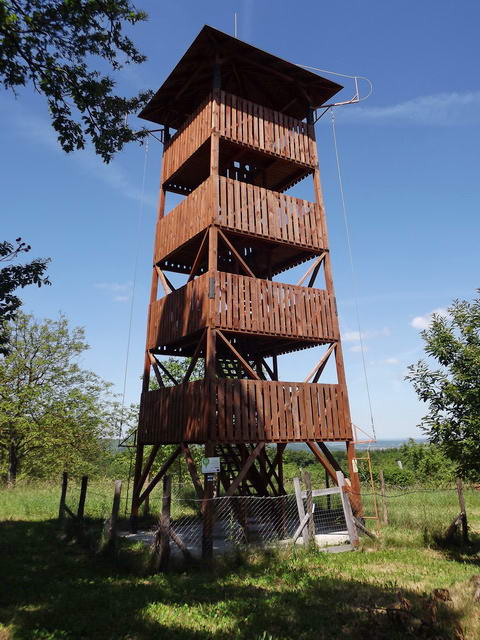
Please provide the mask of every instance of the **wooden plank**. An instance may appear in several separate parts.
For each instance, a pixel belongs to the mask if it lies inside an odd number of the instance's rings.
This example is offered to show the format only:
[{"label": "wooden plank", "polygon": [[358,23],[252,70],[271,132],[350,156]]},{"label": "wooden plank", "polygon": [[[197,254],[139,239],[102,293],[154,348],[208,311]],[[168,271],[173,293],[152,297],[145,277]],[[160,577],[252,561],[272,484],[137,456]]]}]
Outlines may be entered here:
[{"label": "wooden plank", "polygon": [[177,457],[181,453],[182,449],[180,444],[170,455],[164,463],[160,469],[154,477],[150,482],[138,499],[139,504],[140,506],[147,496],[148,496],[165,474]]},{"label": "wooden plank", "polygon": [[244,463],[242,468],[226,492],[226,496],[232,496],[238,488],[240,484],[246,476],[250,468],[258,456],[265,446],[264,442],[257,444]]}]

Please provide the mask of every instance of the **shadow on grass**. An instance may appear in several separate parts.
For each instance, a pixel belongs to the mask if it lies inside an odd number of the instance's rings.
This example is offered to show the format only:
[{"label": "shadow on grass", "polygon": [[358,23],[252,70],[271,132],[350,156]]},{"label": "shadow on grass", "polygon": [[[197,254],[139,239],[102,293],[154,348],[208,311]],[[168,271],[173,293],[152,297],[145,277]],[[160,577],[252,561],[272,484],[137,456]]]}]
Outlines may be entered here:
[{"label": "shadow on grass", "polygon": [[443,535],[434,536],[432,546],[442,553],[446,557],[450,560],[465,564],[470,564],[479,567],[480,572],[480,535],[471,532],[469,536],[469,542],[464,542],[458,532],[451,540],[447,540]]},{"label": "shadow on grass", "polygon": [[11,637],[17,640],[147,640],[155,638],[202,640],[233,638],[252,640],[263,638],[270,640],[340,638],[370,639],[389,638],[461,638],[457,613],[442,602],[434,602],[414,592],[403,591],[400,598],[394,588],[324,575],[321,564],[326,562],[324,554],[312,553],[298,561],[298,553],[290,558],[267,554],[229,566],[224,564],[217,570],[149,576],[132,575],[106,558],[85,553],[75,544],[60,540],[55,521],[40,522],[0,522],[0,556],[2,563],[0,606],[0,623],[12,627]]}]

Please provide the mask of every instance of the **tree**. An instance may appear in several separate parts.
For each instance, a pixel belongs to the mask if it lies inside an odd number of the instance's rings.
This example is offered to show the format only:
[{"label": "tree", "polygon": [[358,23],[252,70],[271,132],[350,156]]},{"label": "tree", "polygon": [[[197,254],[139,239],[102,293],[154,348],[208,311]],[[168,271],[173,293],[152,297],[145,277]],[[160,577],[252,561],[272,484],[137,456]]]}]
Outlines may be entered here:
[{"label": "tree", "polygon": [[438,362],[440,368],[431,368],[427,362],[422,360],[409,367],[408,380],[412,382],[414,388],[421,400],[428,404],[428,413],[422,420],[421,426],[432,442],[439,444],[450,459],[455,462],[459,474],[466,478],[480,479],[480,296],[471,302],[464,300],[454,300],[446,316],[434,314],[430,327],[420,333],[424,341],[426,354]]},{"label": "tree", "polygon": [[57,132],[60,145],[67,152],[85,147],[87,139],[92,140],[95,151],[106,162],[128,142],[142,138],[146,132],[135,132],[128,126],[126,118],[129,113],[137,111],[150,98],[151,92],[144,92],[130,99],[113,94],[115,83],[112,78],[90,67],[94,61],[115,71],[130,63],[139,64],[146,59],[123,32],[126,25],[133,25],[148,18],[145,13],[137,10],[129,0],[0,0],[0,80],[6,89],[16,92],[17,87],[31,83],[35,91],[46,96],[53,127]]},{"label": "tree", "polygon": [[[50,259],[35,259],[27,264],[10,265],[0,269],[0,354],[5,355],[8,351],[7,334],[3,324],[7,321],[11,321],[21,304],[21,300],[14,294],[15,290],[33,284],[39,286],[52,284],[44,274]],[[8,242],[0,242],[0,262],[11,262],[21,254],[29,252],[31,247],[17,237],[15,246]]]},{"label": "tree", "polygon": [[88,347],[84,339],[84,331],[79,328],[71,329],[66,318],[62,315],[56,320],[37,321],[30,315],[18,313],[14,321],[8,324],[10,353],[0,361],[0,446],[1,464],[10,485],[14,483],[19,472],[33,476],[47,476],[65,470],[81,473],[89,472],[102,450],[101,438],[109,435],[115,418],[112,414],[115,408],[110,401],[109,385],[92,372],[81,369],[77,359]]}]

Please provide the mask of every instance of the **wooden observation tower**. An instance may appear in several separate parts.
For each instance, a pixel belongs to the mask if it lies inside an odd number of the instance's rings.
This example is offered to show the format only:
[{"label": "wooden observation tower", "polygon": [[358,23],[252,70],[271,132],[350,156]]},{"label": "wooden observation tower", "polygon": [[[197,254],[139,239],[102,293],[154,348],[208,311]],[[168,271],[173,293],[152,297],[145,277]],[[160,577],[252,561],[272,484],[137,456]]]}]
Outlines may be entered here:
[{"label": "wooden observation tower", "polygon": [[[213,495],[213,482],[195,467],[189,445],[205,445],[205,456],[220,456],[222,464],[219,479],[223,494],[283,495],[282,457],[287,443],[306,443],[335,483],[338,466],[326,443],[346,442],[352,503],[359,510],[359,486],[320,180],[314,126],[314,112],[343,87],[206,25],[156,94],[139,116],[162,126],[164,147],[147,333],[145,365],[138,432],[132,511],[133,522],[140,506],[177,456],[185,456],[197,494],[203,499]],[[278,356],[318,346],[324,349],[319,362],[303,381],[279,380]],[[193,359],[182,381],[174,379],[158,356],[181,356]],[[305,178],[312,179],[315,197],[313,203],[284,194],[288,189]],[[275,276],[310,260],[308,271],[297,285],[281,283]],[[178,446],[152,480],[146,482],[159,448],[166,444]],[[334,359],[337,381],[333,384],[321,383],[327,360]],[[164,216],[167,191],[185,196],[179,204]],[[175,290],[165,272],[184,274],[185,284]],[[204,362],[204,379],[189,381],[197,362]],[[149,390],[152,371],[161,388]],[[150,455],[144,460],[144,445],[153,445]],[[324,288],[314,286],[323,275]]]}]

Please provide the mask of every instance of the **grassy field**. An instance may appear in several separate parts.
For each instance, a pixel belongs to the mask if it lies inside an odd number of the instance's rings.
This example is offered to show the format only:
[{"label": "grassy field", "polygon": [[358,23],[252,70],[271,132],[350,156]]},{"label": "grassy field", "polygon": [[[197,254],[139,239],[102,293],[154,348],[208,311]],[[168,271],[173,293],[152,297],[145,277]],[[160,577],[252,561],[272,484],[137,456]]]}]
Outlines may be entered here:
[{"label": "grassy field", "polygon": [[[480,639],[480,603],[473,603],[470,578],[480,573],[479,537],[474,532],[480,532],[480,491],[465,492],[473,543],[467,547],[438,545],[435,541],[459,510],[455,491],[419,492],[389,490],[388,504],[390,521],[377,542],[363,541],[359,552],[334,555],[300,549],[277,552],[241,554],[212,568],[156,575],[147,572],[147,550],[138,545],[122,546],[116,559],[95,554],[60,533],[55,519],[58,507],[59,487],[38,485],[0,491],[0,551],[2,580],[0,587],[0,639],[69,640],[85,639],[144,640],[158,638],[203,640],[212,639],[270,640],[340,638],[461,638]],[[111,481],[93,483],[88,494],[86,512],[96,533],[110,510],[113,487]],[[448,589],[452,601],[433,600],[430,595],[434,589]],[[72,487],[69,503],[74,507],[79,487]]]}]

